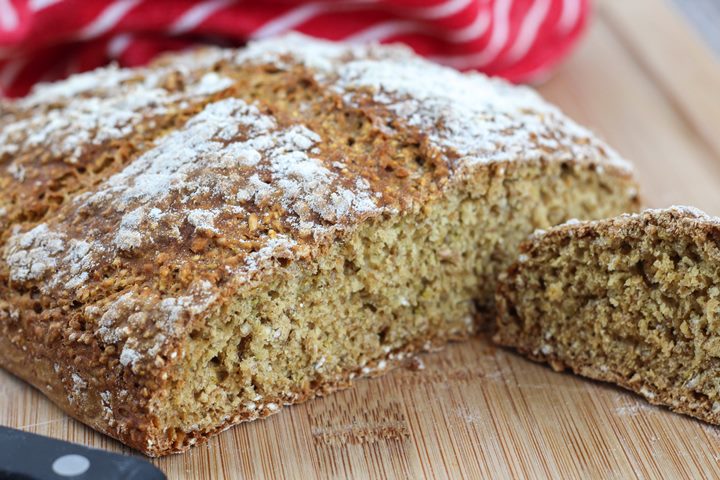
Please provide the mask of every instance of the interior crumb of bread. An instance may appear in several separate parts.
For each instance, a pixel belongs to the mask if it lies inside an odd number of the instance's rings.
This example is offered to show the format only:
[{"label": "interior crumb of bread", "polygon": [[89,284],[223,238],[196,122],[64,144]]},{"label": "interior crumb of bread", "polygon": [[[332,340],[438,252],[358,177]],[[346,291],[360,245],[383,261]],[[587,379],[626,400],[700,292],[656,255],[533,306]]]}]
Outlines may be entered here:
[{"label": "interior crumb of bread", "polygon": [[557,360],[588,376],[621,382],[649,399],[686,409],[720,412],[720,258],[717,244],[699,245],[689,236],[657,228],[653,235],[640,228],[628,235],[601,235],[597,238],[578,238],[544,243],[538,247],[512,284],[510,295],[514,315],[500,317],[500,342],[515,345],[537,357]]},{"label": "interior crumb of bread", "polygon": [[191,333],[183,359],[170,379],[174,382],[167,399],[158,399],[159,426],[177,449],[219,426],[271,413],[285,403],[292,403],[354,374],[368,373],[363,367],[384,367],[383,359],[393,352],[422,350],[428,341],[437,343],[468,334],[478,327],[473,320],[476,315],[492,308],[497,275],[510,263],[518,245],[531,231],[575,218],[599,218],[635,208],[631,181],[594,172],[591,168],[575,165],[520,162],[515,165],[486,168],[473,180],[411,214],[366,222],[346,241],[333,245],[312,263],[290,265],[269,281],[251,291],[242,291]]}]

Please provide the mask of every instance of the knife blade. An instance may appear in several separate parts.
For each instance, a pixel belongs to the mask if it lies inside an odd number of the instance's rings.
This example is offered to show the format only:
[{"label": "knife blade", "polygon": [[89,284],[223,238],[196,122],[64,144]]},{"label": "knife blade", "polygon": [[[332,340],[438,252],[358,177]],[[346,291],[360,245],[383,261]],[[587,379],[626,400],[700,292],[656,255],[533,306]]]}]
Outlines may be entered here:
[{"label": "knife blade", "polygon": [[92,479],[113,480],[166,480],[165,475],[149,462],[137,457],[112,453],[5,427],[0,426],[0,480],[88,480]]}]

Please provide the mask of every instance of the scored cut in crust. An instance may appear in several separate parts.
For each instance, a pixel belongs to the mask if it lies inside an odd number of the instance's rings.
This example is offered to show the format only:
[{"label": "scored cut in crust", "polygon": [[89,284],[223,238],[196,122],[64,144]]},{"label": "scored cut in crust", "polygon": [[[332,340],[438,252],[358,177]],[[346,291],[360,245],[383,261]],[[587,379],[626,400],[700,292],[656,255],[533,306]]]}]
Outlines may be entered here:
[{"label": "scored cut in crust", "polygon": [[472,333],[492,309],[497,275],[509,264],[526,234],[574,218],[601,218],[638,208],[637,187],[630,166],[608,147],[528,89],[434,65],[399,47],[349,46],[292,36],[254,43],[242,50],[207,50],[163,58],[147,68],[127,71],[111,67],[38,88],[28,98],[4,105],[0,115],[0,357],[3,366],[32,383],[76,418],[152,456],[181,451],[238,422],[268,415],[287,405],[345,386],[353,378],[389,368],[411,354]]},{"label": "scored cut in crust", "polygon": [[673,207],[662,210],[652,210],[591,222],[570,222],[533,235],[522,247],[518,262],[511,266],[507,277],[500,282],[497,299],[498,311],[495,342],[512,347],[532,359],[549,363],[556,371],[568,368],[581,375],[618,384],[643,396],[649,401],[715,424],[720,422],[720,220],[691,207]]}]

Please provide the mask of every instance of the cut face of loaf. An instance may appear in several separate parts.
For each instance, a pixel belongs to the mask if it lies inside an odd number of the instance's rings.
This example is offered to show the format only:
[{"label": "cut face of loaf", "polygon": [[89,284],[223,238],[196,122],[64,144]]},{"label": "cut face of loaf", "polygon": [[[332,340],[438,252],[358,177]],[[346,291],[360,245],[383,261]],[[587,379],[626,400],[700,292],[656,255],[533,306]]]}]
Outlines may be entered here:
[{"label": "cut face of loaf", "polygon": [[649,401],[715,424],[720,424],[720,220],[693,209],[675,207],[667,210],[653,210],[602,221],[566,224],[536,235],[521,248],[520,261],[512,266],[498,289],[498,314],[496,342],[516,349],[534,360],[548,362],[557,370],[568,368],[581,375],[618,384],[643,396]]},{"label": "cut face of loaf", "polygon": [[599,218],[637,209],[636,185],[629,167],[611,150],[529,90],[435,66],[395,47],[350,47],[294,36],[253,44],[245,50],[213,50],[165,58],[148,68],[135,70],[104,69],[44,87],[3,110],[0,119],[0,356],[3,366],[35,385],[76,418],[152,456],[180,451],[235,423],[271,414],[281,407],[346,385],[350,379],[388,368],[406,355],[470,334],[481,311],[492,311],[496,276],[509,264],[520,241],[536,228],[545,228],[572,218]]}]

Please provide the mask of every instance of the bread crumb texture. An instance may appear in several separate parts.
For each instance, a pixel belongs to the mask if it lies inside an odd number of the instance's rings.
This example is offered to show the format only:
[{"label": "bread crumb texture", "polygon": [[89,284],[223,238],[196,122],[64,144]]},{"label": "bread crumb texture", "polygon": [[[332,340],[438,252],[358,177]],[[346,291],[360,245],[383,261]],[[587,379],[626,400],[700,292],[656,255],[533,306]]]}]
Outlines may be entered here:
[{"label": "bread crumb texture", "polygon": [[649,401],[715,424],[720,424],[720,244],[720,220],[690,207],[673,207],[665,210],[652,210],[601,221],[565,224],[535,235],[521,247],[522,256],[499,287],[497,332],[494,338],[498,343],[514,347],[535,360],[548,362],[557,370],[568,368],[582,375],[619,384],[641,395]]},{"label": "bread crumb texture", "polygon": [[352,378],[386,370],[408,355],[467,335],[479,326],[481,312],[493,312],[496,278],[510,262],[520,241],[531,232],[575,218],[599,218],[637,209],[637,192],[631,169],[616,153],[528,89],[434,65],[400,47],[348,46],[295,35],[253,43],[241,50],[212,49],[164,57],[147,68],[127,70],[110,67],[38,87],[28,98],[1,105],[0,118],[0,356],[3,366],[36,385],[71,415],[152,456],[180,451],[237,422],[268,415],[286,405],[346,386]]}]

